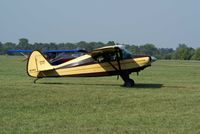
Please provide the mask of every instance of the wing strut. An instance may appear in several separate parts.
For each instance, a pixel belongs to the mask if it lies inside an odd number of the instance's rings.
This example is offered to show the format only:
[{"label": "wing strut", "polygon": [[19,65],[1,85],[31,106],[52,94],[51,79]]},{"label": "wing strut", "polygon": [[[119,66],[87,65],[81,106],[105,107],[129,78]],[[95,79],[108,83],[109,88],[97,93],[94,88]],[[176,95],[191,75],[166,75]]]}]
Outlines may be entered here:
[{"label": "wing strut", "polygon": [[[120,75],[121,77],[122,73],[120,61],[120,58],[118,54],[118,53],[120,50],[116,48],[115,55],[116,53],[116,60],[118,64],[118,68],[115,67],[110,61],[111,60],[106,61],[118,72],[119,72],[118,77]],[[105,57],[106,59],[106,54],[104,55]]]},{"label": "wing strut", "polygon": [[118,77],[116,78],[119,78],[119,74],[120,75],[120,77],[123,79],[124,83],[125,88],[126,87],[130,87],[134,86],[135,83],[134,80],[130,79],[129,74],[130,76],[130,72],[126,71],[122,71],[121,69],[121,65],[120,60],[122,57],[122,53],[119,48],[117,49],[116,50],[116,58],[118,65],[118,69],[120,69],[115,71],[119,71],[119,73]]},{"label": "wing strut", "polygon": [[[122,56],[119,50],[119,48],[117,52],[116,50],[116,58],[118,65],[119,70],[119,74],[122,75],[121,65],[120,62],[120,58]],[[119,75],[118,74],[117,79],[119,79]],[[119,57],[118,52],[120,53],[120,57]]]}]

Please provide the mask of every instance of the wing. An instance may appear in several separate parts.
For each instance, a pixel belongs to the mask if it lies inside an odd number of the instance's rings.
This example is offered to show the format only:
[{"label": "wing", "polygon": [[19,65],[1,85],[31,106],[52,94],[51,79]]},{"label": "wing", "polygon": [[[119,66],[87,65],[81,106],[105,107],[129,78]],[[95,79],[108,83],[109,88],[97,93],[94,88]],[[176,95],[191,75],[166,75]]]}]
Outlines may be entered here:
[{"label": "wing", "polygon": [[7,50],[7,53],[31,53],[33,51],[31,50]]},{"label": "wing", "polygon": [[121,49],[117,46],[108,46],[100,48],[93,50],[91,53],[90,51],[90,55],[93,57],[96,57],[102,55],[104,55],[113,54],[119,51]]},{"label": "wing", "polygon": [[23,61],[27,60],[28,56],[29,55],[23,53],[31,53],[33,51],[31,50],[7,50],[7,54],[14,53],[19,53],[25,57],[25,59]]},{"label": "wing", "polygon": [[[80,52],[87,53],[87,51],[83,49],[77,49],[73,50],[46,50],[41,52],[45,54],[46,53],[73,53]],[[9,49],[11,50],[7,50],[7,53],[30,53],[34,50],[15,50]]]},{"label": "wing", "polygon": [[46,50],[41,53],[73,53],[80,52],[87,53],[87,51],[83,49],[76,49],[72,50]]}]

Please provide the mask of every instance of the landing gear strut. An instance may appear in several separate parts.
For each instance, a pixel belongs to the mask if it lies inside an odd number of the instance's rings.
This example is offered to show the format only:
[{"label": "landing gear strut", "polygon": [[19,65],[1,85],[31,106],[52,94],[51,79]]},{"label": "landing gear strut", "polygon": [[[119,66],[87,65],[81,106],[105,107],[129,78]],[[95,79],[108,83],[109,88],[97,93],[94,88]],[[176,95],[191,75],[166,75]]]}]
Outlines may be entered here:
[{"label": "landing gear strut", "polygon": [[135,84],[134,80],[130,79],[129,74],[131,73],[127,72],[124,72],[120,75],[124,82],[124,85],[122,86],[127,87],[133,87]]}]

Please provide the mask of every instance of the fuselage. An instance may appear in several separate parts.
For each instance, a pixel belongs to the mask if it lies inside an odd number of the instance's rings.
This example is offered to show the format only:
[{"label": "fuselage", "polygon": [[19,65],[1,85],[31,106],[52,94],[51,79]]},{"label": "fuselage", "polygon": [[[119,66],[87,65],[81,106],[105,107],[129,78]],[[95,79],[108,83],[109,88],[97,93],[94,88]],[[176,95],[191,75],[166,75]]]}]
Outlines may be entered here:
[{"label": "fuselage", "polygon": [[151,65],[151,57],[146,55],[131,55],[127,50],[123,49],[117,47],[119,51],[113,51],[113,47],[105,47],[107,48],[102,48],[75,58],[73,59],[67,60],[66,62],[56,65],[51,65],[43,56],[40,52],[36,51],[31,54],[27,65],[27,71],[29,76],[40,78],[47,77],[67,77],[71,76],[78,77],[76,76],[83,77],[91,77],[104,76],[119,75],[123,73],[127,73],[129,74],[133,72],[138,72]]},{"label": "fuselage", "polygon": [[[55,65],[53,70],[43,71],[40,73],[39,73],[38,77],[56,77],[63,76],[61,77],[68,76],[72,76],[87,77],[100,76],[104,76],[119,75],[120,71],[117,61],[111,61],[110,63],[106,62],[99,63],[93,59],[90,55],[85,55],[80,57],[79,57],[72,60],[56,66]],[[122,73],[124,71],[134,72],[138,72],[151,65],[151,60],[149,56],[141,56],[143,57],[132,58],[128,59],[120,60],[120,65]]]}]

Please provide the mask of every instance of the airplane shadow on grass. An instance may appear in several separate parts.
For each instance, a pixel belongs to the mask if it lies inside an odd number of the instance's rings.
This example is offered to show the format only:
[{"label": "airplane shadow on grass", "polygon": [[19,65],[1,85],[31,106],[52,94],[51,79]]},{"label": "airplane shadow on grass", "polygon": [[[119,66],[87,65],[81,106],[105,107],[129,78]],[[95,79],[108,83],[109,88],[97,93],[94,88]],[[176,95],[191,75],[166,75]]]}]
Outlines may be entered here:
[{"label": "airplane shadow on grass", "polygon": [[126,88],[134,88],[147,89],[152,88],[156,89],[164,87],[163,86],[163,84],[154,84],[156,83],[151,84],[141,83],[137,83],[132,87],[124,87],[123,85],[115,84],[105,84],[95,83],[97,84],[91,83],[70,83],[54,82],[40,82],[36,84],[42,84],[57,85],[78,85],[91,86],[95,86],[93,85],[100,86],[107,86],[118,87],[120,86]]},{"label": "airplane shadow on grass", "polygon": [[162,88],[163,86],[163,84],[157,84],[153,83],[149,84],[145,83],[137,83],[133,86],[136,88],[145,88],[143,89],[150,88]]}]

